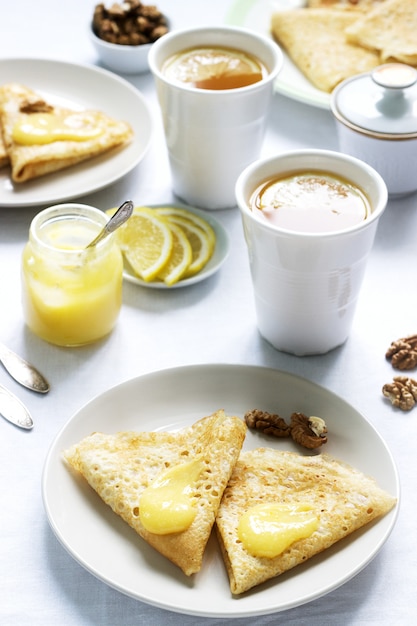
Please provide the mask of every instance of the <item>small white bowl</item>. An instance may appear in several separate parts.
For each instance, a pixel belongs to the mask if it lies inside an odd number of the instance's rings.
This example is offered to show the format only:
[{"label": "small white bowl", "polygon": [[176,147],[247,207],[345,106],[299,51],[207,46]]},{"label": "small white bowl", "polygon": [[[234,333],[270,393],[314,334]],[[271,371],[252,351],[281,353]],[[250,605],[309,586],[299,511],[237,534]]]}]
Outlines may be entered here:
[{"label": "small white bowl", "polygon": [[127,74],[139,74],[149,71],[148,56],[152,43],[134,46],[117,44],[110,43],[100,38],[95,34],[90,25],[89,32],[91,41],[99,57],[105,66],[112,71]]}]

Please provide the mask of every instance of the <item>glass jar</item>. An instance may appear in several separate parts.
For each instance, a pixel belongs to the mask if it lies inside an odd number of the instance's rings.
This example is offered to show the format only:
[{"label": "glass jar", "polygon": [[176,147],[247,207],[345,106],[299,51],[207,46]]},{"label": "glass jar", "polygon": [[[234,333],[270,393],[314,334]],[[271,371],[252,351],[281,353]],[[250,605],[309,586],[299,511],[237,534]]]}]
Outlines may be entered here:
[{"label": "glass jar", "polygon": [[111,234],[92,248],[85,248],[92,241],[108,220],[107,214],[93,207],[80,204],[63,204],[48,208],[36,215],[30,226],[29,240],[24,249],[22,261],[22,297],[25,322],[36,335],[53,344],[64,346],[79,346],[93,342],[107,335],[115,325],[121,307],[123,263],[121,252]]}]

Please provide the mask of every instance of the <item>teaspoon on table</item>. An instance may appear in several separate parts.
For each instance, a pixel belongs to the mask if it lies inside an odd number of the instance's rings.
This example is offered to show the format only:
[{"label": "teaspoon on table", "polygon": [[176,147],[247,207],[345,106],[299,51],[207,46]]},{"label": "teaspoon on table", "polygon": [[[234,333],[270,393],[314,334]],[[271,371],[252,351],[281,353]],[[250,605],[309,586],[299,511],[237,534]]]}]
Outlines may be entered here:
[{"label": "teaspoon on table", "polygon": [[85,247],[90,248],[94,246],[103,239],[113,232],[120,226],[125,223],[132,214],[134,206],[132,201],[126,201],[120,206],[96,237]]},{"label": "teaspoon on table", "polygon": [[39,371],[32,365],[4,345],[0,343],[0,361],[11,376],[19,383],[25,387],[37,392],[42,393],[48,392],[50,388],[49,384]]},{"label": "teaspoon on table", "polygon": [[22,402],[17,397],[0,384],[0,415],[10,422],[19,427],[27,430],[32,428],[34,424],[31,416],[28,410]]}]

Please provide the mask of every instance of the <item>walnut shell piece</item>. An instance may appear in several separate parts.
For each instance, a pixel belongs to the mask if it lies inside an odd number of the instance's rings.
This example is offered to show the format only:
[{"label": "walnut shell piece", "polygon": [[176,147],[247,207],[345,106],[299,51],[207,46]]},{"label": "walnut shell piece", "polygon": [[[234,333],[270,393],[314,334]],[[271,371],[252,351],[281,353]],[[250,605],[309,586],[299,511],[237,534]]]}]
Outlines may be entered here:
[{"label": "walnut shell piece", "polygon": [[415,368],[417,365],[417,333],[397,340],[392,342],[385,355],[387,359],[391,361],[392,366],[396,369],[403,370],[409,370]]},{"label": "walnut shell piece", "polygon": [[411,410],[415,405],[417,401],[417,381],[406,376],[395,376],[392,383],[388,383],[383,386],[382,391],[383,395],[389,399],[394,407],[400,408],[402,410]]},{"label": "walnut shell piece", "polygon": [[326,443],[327,443],[327,428],[324,422],[321,418],[314,417],[309,417],[302,413],[296,412],[291,414],[291,436],[295,442],[309,449],[315,449]]},{"label": "walnut shell piece", "polygon": [[253,409],[253,410],[246,412],[244,418],[246,423],[249,428],[254,428],[260,430],[266,434],[281,438],[290,436],[291,432],[290,426],[277,414],[273,414],[257,409]]}]

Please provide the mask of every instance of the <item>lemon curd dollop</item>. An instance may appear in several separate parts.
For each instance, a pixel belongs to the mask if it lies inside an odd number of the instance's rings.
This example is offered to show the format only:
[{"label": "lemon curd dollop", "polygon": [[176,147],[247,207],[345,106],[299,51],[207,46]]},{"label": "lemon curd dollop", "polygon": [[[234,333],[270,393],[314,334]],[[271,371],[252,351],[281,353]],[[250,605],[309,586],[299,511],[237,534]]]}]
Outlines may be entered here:
[{"label": "lemon curd dollop", "polygon": [[294,505],[290,505],[271,503],[263,503],[254,506],[247,510],[240,519],[238,527],[238,537],[244,547],[252,556],[274,558],[280,554],[296,541],[310,536],[318,527],[319,521],[314,511],[310,505],[302,503]]},{"label": "lemon curd dollop", "polygon": [[202,470],[202,461],[198,458],[189,462],[174,466],[161,473],[141,495],[139,505],[139,514],[140,520],[146,530],[153,533],[163,535],[185,531],[192,523],[195,518],[197,511],[193,498],[196,488],[196,482]]},{"label": "lemon curd dollop", "polygon": [[28,115],[22,115],[16,122],[13,128],[12,133],[14,141],[22,145],[46,144],[58,141],[70,140],[71,141],[85,141],[97,138],[105,132],[94,115],[75,112],[70,114],[32,113]]}]

